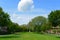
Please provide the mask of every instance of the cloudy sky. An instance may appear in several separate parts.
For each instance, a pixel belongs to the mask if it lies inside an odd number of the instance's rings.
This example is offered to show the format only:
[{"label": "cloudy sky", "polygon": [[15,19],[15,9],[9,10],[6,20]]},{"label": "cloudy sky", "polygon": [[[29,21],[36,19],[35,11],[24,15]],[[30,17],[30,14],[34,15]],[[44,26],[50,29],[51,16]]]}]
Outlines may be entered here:
[{"label": "cloudy sky", "polygon": [[42,16],[47,17],[50,12],[50,11],[55,10],[59,10],[60,8],[60,0],[0,0],[0,7],[2,7],[6,13],[7,12],[8,12],[12,21],[21,25],[22,24],[26,24],[33,18],[37,16]]}]

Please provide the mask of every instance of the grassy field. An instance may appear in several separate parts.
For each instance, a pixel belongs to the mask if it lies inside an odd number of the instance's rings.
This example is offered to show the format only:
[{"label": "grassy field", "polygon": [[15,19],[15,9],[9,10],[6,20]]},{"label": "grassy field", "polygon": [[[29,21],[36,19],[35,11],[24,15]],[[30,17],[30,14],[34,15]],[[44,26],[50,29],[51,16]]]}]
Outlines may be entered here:
[{"label": "grassy field", "polygon": [[60,38],[55,35],[42,34],[40,34],[29,32],[22,32],[24,33],[19,33],[8,35],[0,35],[0,40],[60,40]]}]

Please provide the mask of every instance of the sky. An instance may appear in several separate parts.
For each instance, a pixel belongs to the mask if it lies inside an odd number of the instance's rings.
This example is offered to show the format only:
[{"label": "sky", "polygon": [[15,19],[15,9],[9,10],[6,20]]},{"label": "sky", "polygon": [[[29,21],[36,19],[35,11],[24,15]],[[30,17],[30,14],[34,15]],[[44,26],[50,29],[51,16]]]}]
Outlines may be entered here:
[{"label": "sky", "polygon": [[49,13],[54,10],[59,10],[60,8],[60,0],[0,0],[0,7],[2,7],[4,11],[8,13],[10,15],[10,19],[13,20],[11,21],[19,24],[21,24],[19,25],[26,24],[30,21],[32,21],[30,20],[37,16],[43,16],[47,18]]}]

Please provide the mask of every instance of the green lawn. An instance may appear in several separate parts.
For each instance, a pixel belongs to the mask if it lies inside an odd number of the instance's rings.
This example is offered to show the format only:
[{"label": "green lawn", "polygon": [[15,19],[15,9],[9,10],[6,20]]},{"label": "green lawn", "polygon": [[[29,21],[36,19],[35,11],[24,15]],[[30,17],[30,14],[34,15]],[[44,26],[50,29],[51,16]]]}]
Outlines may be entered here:
[{"label": "green lawn", "polygon": [[55,35],[42,34],[40,34],[29,32],[22,32],[24,33],[20,33],[8,35],[0,35],[0,40],[60,40],[60,38]]}]

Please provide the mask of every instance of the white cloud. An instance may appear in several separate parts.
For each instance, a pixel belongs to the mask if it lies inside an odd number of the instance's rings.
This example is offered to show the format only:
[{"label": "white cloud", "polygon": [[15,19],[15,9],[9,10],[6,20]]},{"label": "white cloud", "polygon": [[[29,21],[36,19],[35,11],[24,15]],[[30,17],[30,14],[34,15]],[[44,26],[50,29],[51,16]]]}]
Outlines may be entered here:
[{"label": "white cloud", "polygon": [[21,0],[20,2],[19,0],[18,6],[18,10],[21,11],[26,11],[30,10],[34,8],[33,0]]},{"label": "white cloud", "polygon": [[12,16],[10,17],[12,21],[13,22],[17,23],[21,25],[22,24],[27,24],[29,21],[30,20],[29,15],[26,15],[13,13],[14,14],[9,14]]}]

